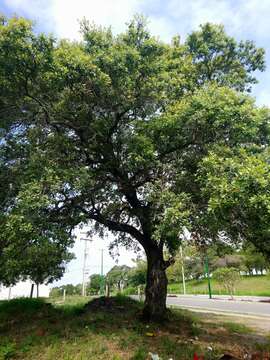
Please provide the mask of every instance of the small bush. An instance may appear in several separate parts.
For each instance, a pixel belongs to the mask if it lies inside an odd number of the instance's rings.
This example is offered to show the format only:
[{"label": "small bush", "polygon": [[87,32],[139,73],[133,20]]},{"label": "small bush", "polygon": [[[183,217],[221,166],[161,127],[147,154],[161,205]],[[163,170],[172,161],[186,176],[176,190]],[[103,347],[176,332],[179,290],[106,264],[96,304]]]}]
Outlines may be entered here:
[{"label": "small bush", "polygon": [[137,295],[138,291],[136,287],[129,287],[125,288],[122,292],[122,294],[127,296],[132,295]]},{"label": "small bush", "polygon": [[7,342],[6,344],[0,345],[0,360],[4,360],[13,358],[15,356],[16,352],[16,344],[12,342]]},{"label": "small bush", "polygon": [[24,318],[28,318],[34,315],[36,316],[38,312],[46,312],[53,309],[51,305],[46,303],[43,299],[37,298],[39,299],[21,298],[17,298],[10,300],[0,302],[0,322],[10,319],[14,319],[19,320]]},{"label": "small bush", "polygon": [[240,281],[240,274],[238,269],[232,267],[228,268],[224,267],[225,268],[220,268],[213,272],[213,279],[215,279],[220,285],[224,287],[229,294],[230,294],[232,298],[235,292],[235,288],[236,284]]},{"label": "small bush", "polygon": [[134,354],[131,358],[131,360],[145,360],[147,356],[147,353],[144,347],[140,347]]}]

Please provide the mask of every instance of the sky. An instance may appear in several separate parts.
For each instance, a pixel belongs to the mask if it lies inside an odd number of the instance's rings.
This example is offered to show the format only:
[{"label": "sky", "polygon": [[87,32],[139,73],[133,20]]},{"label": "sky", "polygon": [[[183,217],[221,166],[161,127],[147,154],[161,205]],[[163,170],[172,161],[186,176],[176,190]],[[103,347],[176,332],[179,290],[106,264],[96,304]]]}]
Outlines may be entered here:
[{"label": "sky", "polygon": [[[35,20],[36,31],[51,33],[60,38],[80,39],[79,26],[79,20],[84,17],[89,20],[103,26],[111,26],[114,33],[118,33],[124,30],[127,22],[131,19],[134,14],[143,14],[148,17],[150,28],[153,34],[168,42],[174,35],[179,34],[183,41],[187,34],[198,29],[199,25],[208,22],[223,24],[228,34],[239,40],[254,40],[258,46],[263,47],[266,51],[267,70],[257,75],[260,84],[255,85],[252,95],[255,96],[259,105],[270,105],[270,0],[0,0],[0,12],[9,15],[17,14]],[[107,248],[110,240],[104,241],[95,237],[93,242],[89,244],[89,255],[87,259],[89,274],[100,272],[101,258],[100,248],[104,248],[104,274],[116,263],[109,255]],[[82,268],[84,245],[84,241],[81,241],[79,231],[77,231],[77,240],[73,249],[77,259],[71,262],[64,277],[56,284],[72,283],[76,284],[82,281]],[[136,254],[120,249],[118,260],[120,264],[132,265]]]},{"label": "sky", "polygon": [[115,265],[123,265],[125,264],[131,267],[135,265],[133,260],[135,260],[138,255],[131,251],[129,251],[124,248],[113,251],[120,254],[116,256],[112,257],[109,252],[108,248],[109,244],[113,238],[113,236],[109,234],[108,238],[102,239],[97,236],[92,237],[88,237],[86,233],[88,228],[81,229],[76,229],[75,232],[76,239],[74,247],[70,250],[76,255],[76,259],[70,262],[62,279],[54,283],[53,286],[59,286],[63,284],[68,284],[70,283],[77,284],[82,282],[83,276],[82,268],[83,268],[85,244],[85,239],[89,240],[87,243],[86,271],[86,278],[95,273],[101,273],[102,253],[103,248],[103,274],[105,274]]}]

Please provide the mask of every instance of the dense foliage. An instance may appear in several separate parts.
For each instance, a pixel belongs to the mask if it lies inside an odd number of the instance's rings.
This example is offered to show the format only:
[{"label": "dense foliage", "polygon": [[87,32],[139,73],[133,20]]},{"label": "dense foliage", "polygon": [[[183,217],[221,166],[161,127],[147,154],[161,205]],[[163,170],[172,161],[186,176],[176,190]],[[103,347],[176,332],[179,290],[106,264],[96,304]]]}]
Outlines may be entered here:
[{"label": "dense foliage", "polygon": [[[183,45],[176,36],[170,45],[151,36],[142,18],[138,17],[131,21],[125,33],[114,36],[111,31],[82,22],[83,42],[57,41],[52,37],[34,33],[30,22],[20,18],[7,19],[2,17],[0,28],[0,98],[1,146],[0,150],[1,184],[1,231],[0,240],[1,268],[7,265],[6,253],[21,244],[21,255],[35,241],[43,241],[65,251],[72,241],[71,232],[75,225],[82,223],[93,224],[93,229],[101,234],[108,230],[114,233],[116,243],[135,248],[138,243],[144,248],[148,263],[145,310],[146,317],[159,317],[165,314],[167,281],[165,271],[173,261],[180,242],[179,233],[188,228],[194,241],[204,246],[219,240],[221,235],[231,241],[242,242],[246,239],[269,255],[269,169],[268,162],[269,124],[269,110],[256,107],[253,99],[243,93],[255,82],[254,70],[264,70],[264,52],[249,41],[238,43],[227,35],[222,26],[207,24],[188,36]],[[26,273],[27,265],[17,272]],[[4,277],[13,276],[9,269]]]},{"label": "dense foliage", "polygon": [[64,295],[64,289],[65,291],[65,295],[81,295],[82,293],[82,284],[72,285],[74,284],[65,284],[67,285],[57,286],[52,288],[50,292],[50,297],[60,297]]},{"label": "dense foliage", "polygon": [[89,281],[87,285],[87,294],[96,295],[100,293],[100,291],[105,290],[103,289],[105,281],[105,277],[99,274],[92,274],[89,279]]},{"label": "dense foliage", "polygon": [[130,269],[130,267],[126,265],[115,265],[115,266],[111,268],[109,272],[106,275],[106,282],[109,286],[114,287],[117,291],[121,292],[123,288],[127,285],[128,280],[128,276]]}]

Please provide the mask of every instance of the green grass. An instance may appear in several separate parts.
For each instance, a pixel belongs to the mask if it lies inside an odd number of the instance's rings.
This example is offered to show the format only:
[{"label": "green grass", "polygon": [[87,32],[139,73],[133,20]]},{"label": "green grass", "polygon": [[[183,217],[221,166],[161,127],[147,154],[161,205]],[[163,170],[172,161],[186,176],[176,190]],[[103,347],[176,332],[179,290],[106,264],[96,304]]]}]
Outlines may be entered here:
[{"label": "green grass", "polygon": [[19,299],[14,299],[11,301],[0,301],[0,322],[13,315],[14,313],[15,312],[23,314],[31,315],[37,312],[42,309],[43,311],[44,309],[44,300],[40,298],[38,299],[34,298],[32,299],[26,298],[17,298]]},{"label": "green grass", "polygon": [[[260,296],[270,296],[270,280],[269,276],[261,276],[242,276],[239,282],[236,287],[235,295]],[[191,280],[186,282],[186,292],[189,294],[208,294],[208,289],[207,280],[203,279],[204,280]],[[173,283],[168,285],[168,293],[175,294],[179,293],[183,294],[183,288],[181,283]],[[226,291],[214,280],[211,280],[211,285],[213,294],[220,295],[227,295]]]},{"label": "green grass", "polygon": [[49,298],[49,302],[57,307],[59,307],[57,306],[64,307],[62,306],[68,307],[70,304],[73,308],[75,304],[80,307],[80,306],[85,304],[91,300],[93,298],[91,297],[84,297],[78,295],[66,296],[65,301],[64,302],[62,297],[57,297]]},{"label": "green grass", "polygon": [[249,334],[253,333],[253,329],[243,324],[240,324],[232,322],[225,322],[221,325],[231,333],[244,334]]},{"label": "green grass", "polygon": [[[139,320],[143,304],[122,296],[118,296],[111,299],[112,307],[102,307],[102,301],[106,304],[104,299],[95,300],[90,304],[84,305],[89,299],[77,297],[69,297],[64,305],[60,299],[54,299],[52,304],[39,299],[19,299],[0,302],[0,360],[12,359],[29,360],[84,360],[88,359],[103,360],[121,360],[125,359],[136,360],[150,359],[148,353],[158,354],[161,359],[192,359],[194,352],[204,355],[204,359],[218,359],[221,353],[228,351],[238,356],[243,349],[255,349],[255,343],[244,338],[252,331],[243,325],[222,322],[220,326],[216,323],[206,322],[198,315],[185,310],[173,310],[169,321],[163,324],[145,323]],[[209,352],[207,348],[210,343],[213,351]],[[234,334],[238,334],[237,340]]]}]

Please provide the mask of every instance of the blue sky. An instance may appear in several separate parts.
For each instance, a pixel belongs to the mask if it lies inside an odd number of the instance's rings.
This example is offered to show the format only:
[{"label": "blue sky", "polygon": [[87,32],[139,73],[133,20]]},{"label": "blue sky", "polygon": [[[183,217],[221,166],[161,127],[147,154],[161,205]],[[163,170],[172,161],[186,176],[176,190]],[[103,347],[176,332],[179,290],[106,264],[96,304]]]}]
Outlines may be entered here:
[{"label": "blue sky", "polygon": [[40,31],[51,32],[59,37],[80,38],[78,21],[84,17],[101,25],[111,25],[115,33],[123,30],[127,21],[136,13],[142,13],[149,17],[149,25],[153,33],[168,42],[174,34],[179,34],[184,39],[187,33],[198,28],[199,24],[209,21],[224,24],[228,33],[238,39],[250,39],[255,41],[257,45],[265,48],[267,60],[267,70],[262,74],[258,74],[260,83],[253,88],[258,104],[270,105],[269,93],[270,73],[270,0],[142,0],[0,0],[0,11],[9,14],[16,13],[30,18],[36,21],[36,29]]},{"label": "blue sky", "polygon": [[[270,105],[270,0],[132,0],[0,0],[0,12],[9,15],[16,13],[34,20],[36,24],[36,31],[52,32],[55,36],[73,39],[80,39],[78,20],[84,17],[100,25],[111,26],[115,33],[123,31],[126,24],[136,12],[148,16],[151,31],[165,41],[169,41],[173,35],[179,34],[183,40],[189,32],[198,29],[199,25],[206,22],[221,23],[225,26],[226,32],[239,40],[246,39],[254,40],[258,46],[263,47],[266,51],[267,68],[264,73],[258,74],[259,84],[254,87],[253,94],[256,98],[259,105]],[[83,243],[78,240],[75,245],[74,250],[77,257],[69,266],[67,273],[60,283],[72,282],[76,284],[81,281],[81,272],[83,252]],[[96,237],[91,246],[88,268],[90,273],[100,272],[100,248],[104,246],[106,250],[109,241],[102,243]],[[128,253],[123,248],[120,252],[119,263],[131,265],[134,254]],[[114,265],[114,261],[105,250],[105,272]]]}]

